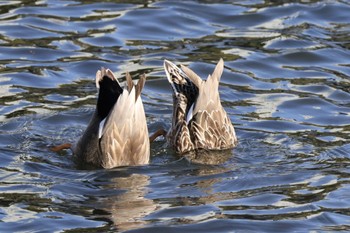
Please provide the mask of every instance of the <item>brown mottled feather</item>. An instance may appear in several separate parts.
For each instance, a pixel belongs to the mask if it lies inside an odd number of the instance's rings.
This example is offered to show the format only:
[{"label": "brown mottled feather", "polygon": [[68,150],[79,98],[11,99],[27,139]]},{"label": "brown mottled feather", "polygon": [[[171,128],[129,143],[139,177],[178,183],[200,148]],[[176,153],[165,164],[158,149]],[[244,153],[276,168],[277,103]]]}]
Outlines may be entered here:
[{"label": "brown mottled feather", "polygon": [[[164,61],[164,67],[169,81],[174,90],[173,119],[172,126],[168,134],[168,140],[175,149],[177,153],[182,154],[189,152],[189,151],[202,149],[207,150],[222,150],[234,147],[238,143],[233,126],[224,109],[221,104],[218,89],[220,79],[223,72],[223,60],[220,59],[212,74],[208,76],[208,79],[204,81],[193,71],[185,66],[181,66],[181,69],[169,61]],[[192,104],[194,104],[192,116],[190,110]]]}]

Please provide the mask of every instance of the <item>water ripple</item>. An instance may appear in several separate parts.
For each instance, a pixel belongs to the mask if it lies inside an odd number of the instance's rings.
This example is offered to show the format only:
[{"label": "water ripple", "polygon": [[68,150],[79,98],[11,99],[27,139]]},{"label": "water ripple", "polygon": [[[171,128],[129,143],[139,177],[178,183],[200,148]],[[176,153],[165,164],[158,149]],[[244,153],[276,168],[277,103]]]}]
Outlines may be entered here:
[{"label": "water ripple", "polygon": [[[0,1],[0,156],[0,227],[4,232],[29,231],[71,231],[107,232],[112,231],[145,232],[237,232],[322,231],[349,231],[349,201],[350,101],[349,3],[345,1],[245,1],[241,3],[226,1],[90,1],[68,0],[20,1]],[[225,60],[225,68],[219,90],[223,105],[235,126],[240,141],[237,148],[197,159],[193,162],[178,158],[162,139],[151,145],[152,155],[150,166],[128,167],[106,170],[81,170],[73,163],[71,150],[55,153],[48,150],[49,146],[69,142],[74,143],[84,130],[92,114],[96,99],[96,88],[93,80],[96,70],[102,66],[111,68],[122,80],[127,69],[134,77],[146,72],[147,80],[143,96],[150,133],[161,127],[167,128],[171,125],[172,95],[162,67],[163,58],[187,65],[204,78],[211,73],[220,57]]]}]

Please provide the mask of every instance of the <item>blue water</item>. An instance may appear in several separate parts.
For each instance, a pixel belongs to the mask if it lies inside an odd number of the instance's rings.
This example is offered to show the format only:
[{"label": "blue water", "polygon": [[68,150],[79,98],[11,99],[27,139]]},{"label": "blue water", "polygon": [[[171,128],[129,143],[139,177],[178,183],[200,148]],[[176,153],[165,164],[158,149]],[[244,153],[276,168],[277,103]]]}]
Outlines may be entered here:
[{"label": "blue water", "polygon": [[[350,42],[350,3],[346,1],[293,1],[287,4],[280,1],[96,1],[20,1],[0,1],[0,232],[7,232],[241,232],[346,232],[350,231]],[[208,160],[191,162],[180,158],[160,139],[151,145],[151,163],[146,166],[116,168],[109,170],[79,170],[73,162],[71,151],[55,153],[47,149],[53,145],[69,142],[74,143],[84,130],[94,110],[96,100],[95,73],[101,66],[111,68],[123,82],[126,70],[135,76],[145,73],[148,78],[142,95],[150,133],[161,127],[171,127],[172,93],[163,70],[163,59],[189,66],[203,78],[210,74],[219,58],[225,59],[225,68],[219,89],[222,102],[234,125],[239,139],[239,145],[231,150],[215,154]]]}]

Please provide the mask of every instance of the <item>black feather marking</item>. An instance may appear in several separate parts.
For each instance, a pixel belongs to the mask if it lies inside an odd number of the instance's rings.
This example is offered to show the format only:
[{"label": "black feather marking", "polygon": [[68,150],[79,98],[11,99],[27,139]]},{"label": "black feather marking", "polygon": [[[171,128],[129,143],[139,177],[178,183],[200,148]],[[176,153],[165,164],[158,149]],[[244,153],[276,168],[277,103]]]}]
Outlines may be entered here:
[{"label": "black feather marking", "polygon": [[[199,92],[199,90],[197,86],[183,73],[179,74],[179,73],[176,75],[172,75],[172,79],[174,88],[175,88],[177,93],[181,93],[186,97],[187,101],[186,112],[186,117],[188,113],[191,106],[196,102]],[[179,76],[183,77],[182,78],[182,80],[179,80]]]},{"label": "black feather marking", "polygon": [[97,113],[101,120],[107,117],[110,112],[117,101],[120,95],[123,91],[119,84],[116,80],[113,80],[107,76],[104,76],[99,82],[100,89],[99,91],[97,103]]}]

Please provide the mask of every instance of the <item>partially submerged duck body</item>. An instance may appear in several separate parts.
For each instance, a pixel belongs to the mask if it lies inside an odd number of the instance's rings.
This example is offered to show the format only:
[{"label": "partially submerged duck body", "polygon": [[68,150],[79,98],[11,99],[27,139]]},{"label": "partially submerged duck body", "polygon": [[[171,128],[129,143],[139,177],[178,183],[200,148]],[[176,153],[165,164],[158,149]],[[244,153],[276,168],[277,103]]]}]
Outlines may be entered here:
[{"label": "partially submerged duck body", "polygon": [[164,62],[164,66],[168,80],[172,87],[173,91],[173,116],[172,125],[167,135],[168,141],[178,154],[184,154],[193,151],[206,150],[223,150],[235,147],[237,143],[237,139],[234,128],[229,117],[221,104],[218,89],[220,79],[223,72],[224,63],[222,58],[218,63],[213,73],[204,81],[195,73],[190,69],[181,65],[181,69],[171,62],[166,60]]},{"label": "partially submerged duck body", "polygon": [[136,85],[133,84],[130,74],[126,73],[126,84],[123,89],[111,70],[103,68],[96,73],[96,86],[99,91],[96,109],[91,119],[87,128],[74,149],[74,153],[77,159],[80,164],[90,164],[94,166],[105,168],[111,168],[121,166],[143,165],[149,163],[150,153],[150,146],[146,118],[142,101],[140,95],[145,83],[145,77],[143,74]]}]

